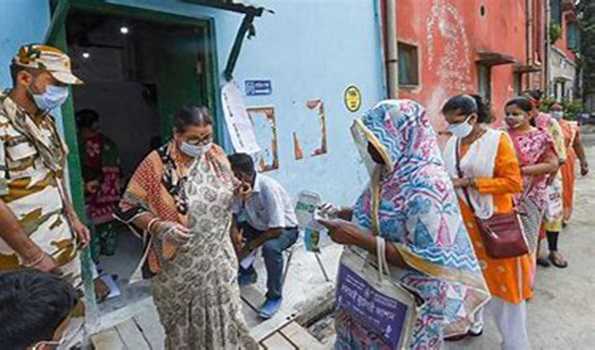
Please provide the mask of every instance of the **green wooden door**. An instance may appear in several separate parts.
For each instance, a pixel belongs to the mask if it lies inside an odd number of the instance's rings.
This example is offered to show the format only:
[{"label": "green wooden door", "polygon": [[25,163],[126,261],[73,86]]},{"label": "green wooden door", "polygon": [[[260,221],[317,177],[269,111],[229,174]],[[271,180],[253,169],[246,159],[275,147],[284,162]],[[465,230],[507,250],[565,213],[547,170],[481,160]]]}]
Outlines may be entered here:
[{"label": "green wooden door", "polygon": [[155,53],[158,54],[157,94],[158,106],[161,119],[162,135],[166,141],[170,136],[173,124],[173,114],[184,105],[208,105],[206,78],[203,59],[204,31],[201,27],[196,27],[185,30],[186,35],[164,32],[159,35],[159,50]]},{"label": "green wooden door", "polygon": [[[70,89],[69,97],[62,107],[61,112],[65,141],[69,149],[68,160],[68,178],[70,186],[70,192],[74,208],[82,221],[88,224],[85,211],[85,206],[83,184],[79,154],[77,134],[74,112],[74,108],[72,94],[72,89]],[[96,302],[93,278],[93,263],[89,246],[81,252],[81,269],[85,296],[87,327],[94,328],[98,322],[98,311]],[[46,34],[46,43],[68,53],[66,38],[65,20],[70,9],[70,0],[60,0],[54,11],[51,23]]]}]

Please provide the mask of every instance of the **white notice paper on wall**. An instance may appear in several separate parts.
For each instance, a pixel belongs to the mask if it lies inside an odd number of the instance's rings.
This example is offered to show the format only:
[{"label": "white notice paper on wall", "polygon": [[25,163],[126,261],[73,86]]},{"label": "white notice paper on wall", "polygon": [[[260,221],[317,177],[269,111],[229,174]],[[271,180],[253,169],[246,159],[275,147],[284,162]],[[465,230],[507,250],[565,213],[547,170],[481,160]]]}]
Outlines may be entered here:
[{"label": "white notice paper on wall", "polygon": [[225,84],[222,89],[222,101],[224,114],[226,123],[234,149],[239,153],[255,154],[261,151],[255,136],[254,127],[245,106],[241,92],[235,83],[232,81]]}]

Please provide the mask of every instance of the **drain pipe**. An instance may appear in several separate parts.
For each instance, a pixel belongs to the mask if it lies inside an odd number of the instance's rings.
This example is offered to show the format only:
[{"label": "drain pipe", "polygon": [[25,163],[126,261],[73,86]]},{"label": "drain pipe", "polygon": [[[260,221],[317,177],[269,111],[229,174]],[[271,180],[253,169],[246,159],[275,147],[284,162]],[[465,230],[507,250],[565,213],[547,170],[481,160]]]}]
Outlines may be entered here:
[{"label": "drain pipe", "polygon": [[[533,65],[533,35],[534,29],[533,31],[534,26],[533,5],[533,0],[526,0],[525,5],[526,3],[526,63],[529,67]],[[531,74],[526,73],[526,84],[527,88],[531,88]]]},{"label": "drain pipe", "polygon": [[545,28],[545,43],[544,66],[544,97],[549,97],[551,92],[550,85],[550,77],[551,73],[550,60],[551,43],[550,30],[551,21],[550,17],[551,15],[551,11],[550,2],[546,0],[545,7],[545,18],[544,22]]},{"label": "drain pipe", "polygon": [[389,98],[394,99],[398,98],[399,91],[398,72],[399,65],[398,60],[397,13],[397,0],[386,0],[386,33],[387,57],[386,57],[388,92]]}]

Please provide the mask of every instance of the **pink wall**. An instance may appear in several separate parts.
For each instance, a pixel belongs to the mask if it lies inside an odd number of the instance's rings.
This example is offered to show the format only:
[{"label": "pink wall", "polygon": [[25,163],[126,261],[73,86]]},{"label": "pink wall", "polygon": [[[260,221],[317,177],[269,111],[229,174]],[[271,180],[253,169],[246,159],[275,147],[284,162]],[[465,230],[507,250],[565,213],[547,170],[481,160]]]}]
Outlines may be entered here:
[{"label": "pink wall", "polygon": [[[399,0],[397,4],[399,41],[418,46],[420,73],[420,85],[414,89],[401,88],[400,93],[401,98],[410,98],[421,102],[430,113],[434,127],[443,131],[445,124],[439,111],[444,102],[451,96],[462,93],[476,93],[478,88],[478,82],[476,62],[479,51],[487,51],[512,56],[521,64],[526,64],[526,33],[525,0]],[[503,106],[508,99],[514,96],[514,68],[512,64],[492,67],[492,104],[494,116],[501,121]],[[481,6],[484,6],[485,14],[481,16]],[[530,0],[537,2],[544,0]]]}]

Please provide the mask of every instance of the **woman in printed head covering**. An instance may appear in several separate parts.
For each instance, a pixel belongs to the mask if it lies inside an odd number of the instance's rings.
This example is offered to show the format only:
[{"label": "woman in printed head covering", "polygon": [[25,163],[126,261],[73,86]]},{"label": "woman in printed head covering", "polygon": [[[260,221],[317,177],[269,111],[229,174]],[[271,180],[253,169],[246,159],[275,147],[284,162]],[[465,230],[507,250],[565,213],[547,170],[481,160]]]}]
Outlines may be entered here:
[{"label": "woman in printed head covering", "polygon": [[[393,266],[391,277],[422,298],[423,303],[418,312],[412,337],[411,349],[438,349],[442,346],[444,337],[467,333],[472,322],[473,315],[489,298],[489,293],[462,220],[455,193],[441,157],[435,134],[423,107],[414,101],[404,100],[388,100],[380,103],[356,122],[359,127],[369,154],[376,164],[370,186],[361,196],[353,209],[340,211],[340,217],[348,220],[351,215],[355,218],[356,224],[341,220],[321,221],[329,229],[332,240],[340,244],[357,246],[376,254],[375,234],[388,241],[385,252],[389,263]],[[348,340],[338,337],[336,348],[347,348]]]}]

